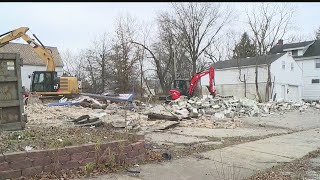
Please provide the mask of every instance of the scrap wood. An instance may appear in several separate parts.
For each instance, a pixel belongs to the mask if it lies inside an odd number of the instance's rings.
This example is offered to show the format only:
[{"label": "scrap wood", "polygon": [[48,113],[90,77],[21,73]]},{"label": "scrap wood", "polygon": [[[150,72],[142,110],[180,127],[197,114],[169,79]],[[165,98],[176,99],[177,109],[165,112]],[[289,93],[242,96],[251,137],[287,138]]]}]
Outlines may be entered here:
[{"label": "scrap wood", "polygon": [[179,123],[180,122],[167,121],[159,124],[158,123],[158,128],[155,129],[159,130],[166,130],[167,129],[176,127]]},{"label": "scrap wood", "polygon": [[81,126],[79,127],[84,126],[93,126],[97,127],[103,125],[103,122],[100,120],[96,121],[83,124],[77,124],[74,126]]},{"label": "scrap wood", "polygon": [[179,119],[179,118],[175,116],[171,116],[160,114],[153,113],[149,113],[148,115],[148,119],[153,120],[159,119],[161,120],[163,119],[171,121],[178,121]]}]

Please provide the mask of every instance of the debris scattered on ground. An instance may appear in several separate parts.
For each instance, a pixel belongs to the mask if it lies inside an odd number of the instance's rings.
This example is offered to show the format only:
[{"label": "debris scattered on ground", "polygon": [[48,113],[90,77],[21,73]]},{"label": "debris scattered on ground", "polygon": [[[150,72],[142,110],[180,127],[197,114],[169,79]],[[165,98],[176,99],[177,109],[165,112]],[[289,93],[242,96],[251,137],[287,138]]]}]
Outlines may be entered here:
[{"label": "debris scattered on ground", "polygon": [[[220,97],[218,96],[213,99],[207,98],[202,99],[195,97],[188,99],[182,97],[167,104],[147,105],[139,101],[133,101],[131,105],[126,102],[121,102],[113,103],[109,100],[102,100],[87,96],[80,96],[79,98],[72,100],[64,98],[57,102],[61,104],[65,103],[66,106],[50,106],[40,103],[36,103],[26,106],[26,112],[28,116],[28,121],[27,125],[37,125],[42,124],[52,126],[99,126],[104,123],[109,124],[115,128],[138,129],[159,130],[163,130],[177,126],[188,127],[219,128],[236,128],[242,125],[241,117],[265,117],[277,113],[281,113],[292,110],[298,110],[303,113],[309,108],[320,109],[320,102],[305,103],[305,102],[292,103],[288,102],[274,102],[260,103],[246,98],[240,99],[233,97]],[[76,120],[82,116],[90,116],[81,122]],[[67,103],[79,104],[74,106]]]},{"label": "debris scattered on ground", "polygon": [[109,142],[115,140],[128,140],[131,142],[137,141],[136,137],[124,132],[115,132],[106,127],[94,128],[86,128],[74,127],[70,128],[52,127],[31,127],[33,128],[28,128],[23,131],[5,131],[1,132],[0,137],[0,153],[8,152],[27,151],[31,150],[52,149],[61,147],[70,146],[89,143],[105,142]]},{"label": "debris scattered on ground", "polygon": [[313,107],[320,110],[320,103],[313,102],[312,104],[308,103],[301,102],[297,103],[291,102],[275,102],[259,103],[254,100],[251,100],[246,98],[238,99],[232,96],[226,98],[220,97],[216,97],[213,99],[208,98],[204,99],[193,97],[190,100],[181,98],[170,102],[169,104],[162,107],[159,105],[153,108],[156,110],[148,112],[149,119],[158,119],[175,120],[193,118],[197,118],[201,117],[205,115],[212,115],[216,119],[224,119],[229,118],[231,119],[245,117],[252,117],[265,116],[274,112],[297,109],[298,110],[303,111],[310,107]]},{"label": "debris scattered on ground", "polygon": [[167,160],[171,160],[172,158],[171,153],[167,152],[166,152],[162,154],[163,159]]}]

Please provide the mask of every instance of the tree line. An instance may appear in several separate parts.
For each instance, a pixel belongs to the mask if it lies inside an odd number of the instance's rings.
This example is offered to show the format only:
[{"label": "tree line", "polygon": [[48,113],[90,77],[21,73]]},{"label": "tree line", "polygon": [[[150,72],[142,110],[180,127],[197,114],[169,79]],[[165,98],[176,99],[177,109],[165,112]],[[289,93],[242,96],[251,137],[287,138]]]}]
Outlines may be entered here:
[{"label": "tree line", "polygon": [[[254,8],[245,10],[245,20],[243,24],[246,28],[240,37],[231,31],[238,27],[229,27],[231,22],[238,21],[233,9],[219,3],[172,3],[170,9],[158,13],[153,25],[143,26],[139,25],[138,20],[129,15],[119,17],[116,21],[115,35],[105,33],[91,43],[91,46],[77,54],[73,54],[69,51],[63,52],[63,57],[66,71],[80,78],[83,82],[87,92],[102,93],[111,89],[118,93],[126,93],[134,91],[143,95],[144,91],[141,87],[144,83],[148,87],[149,71],[153,72],[153,78],[159,80],[160,89],[165,93],[171,88],[174,79],[190,79],[195,73],[206,69],[212,63],[223,60],[238,58],[259,56],[268,54],[269,50],[281,39],[288,35],[296,8],[287,4],[271,3],[257,3]],[[156,38],[150,38],[150,26],[156,26]],[[259,96],[259,89],[257,85],[257,96]],[[258,74],[256,67],[256,81]]]}]

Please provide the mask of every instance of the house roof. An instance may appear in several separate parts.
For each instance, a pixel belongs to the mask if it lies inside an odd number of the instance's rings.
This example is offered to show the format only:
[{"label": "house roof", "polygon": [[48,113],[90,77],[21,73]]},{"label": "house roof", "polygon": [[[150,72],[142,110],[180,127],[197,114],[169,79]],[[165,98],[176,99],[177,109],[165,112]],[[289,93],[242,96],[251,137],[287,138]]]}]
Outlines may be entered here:
[{"label": "house roof", "polygon": [[[45,66],[46,64],[43,60],[38,57],[38,56],[33,50],[31,46],[27,44],[13,43],[9,43],[1,47],[0,48],[0,53],[19,53],[21,58],[23,58],[23,64],[26,65],[40,65]],[[63,63],[57,48],[55,47],[49,47],[47,46],[45,47],[51,50],[56,61],[56,66],[59,67],[63,67]]]},{"label": "house roof", "polygon": [[320,40],[315,40],[313,44],[307,49],[303,56],[303,57],[318,56],[320,55]]},{"label": "house roof", "polygon": [[270,53],[274,54],[277,53],[281,53],[285,52],[282,50],[287,49],[300,47],[304,47],[310,45],[306,51],[303,56],[295,56],[295,58],[303,57],[318,56],[320,55],[320,40],[316,40],[312,41],[307,41],[296,43],[280,45],[275,45],[270,51]]},{"label": "house roof", "polygon": [[240,63],[239,65],[243,67],[246,66],[256,65],[256,60],[258,64],[258,65],[269,64],[273,62],[285,54],[286,53],[278,53],[280,54],[275,54],[260,56],[246,58],[227,60],[223,61],[219,61],[213,64],[214,68],[217,69],[223,69],[227,68],[238,67],[238,62]]}]

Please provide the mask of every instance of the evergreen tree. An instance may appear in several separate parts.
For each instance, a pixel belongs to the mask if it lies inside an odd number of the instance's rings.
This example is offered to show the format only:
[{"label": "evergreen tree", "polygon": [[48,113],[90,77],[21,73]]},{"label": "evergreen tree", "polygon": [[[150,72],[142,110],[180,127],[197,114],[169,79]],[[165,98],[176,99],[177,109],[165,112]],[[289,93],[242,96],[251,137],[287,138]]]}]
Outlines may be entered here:
[{"label": "evergreen tree", "polygon": [[244,32],[239,43],[237,44],[236,45],[234,50],[233,51],[233,58],[238,58],[253,57],[257,55],[255,46],[251,41],[247,33],[245,32]]}]

